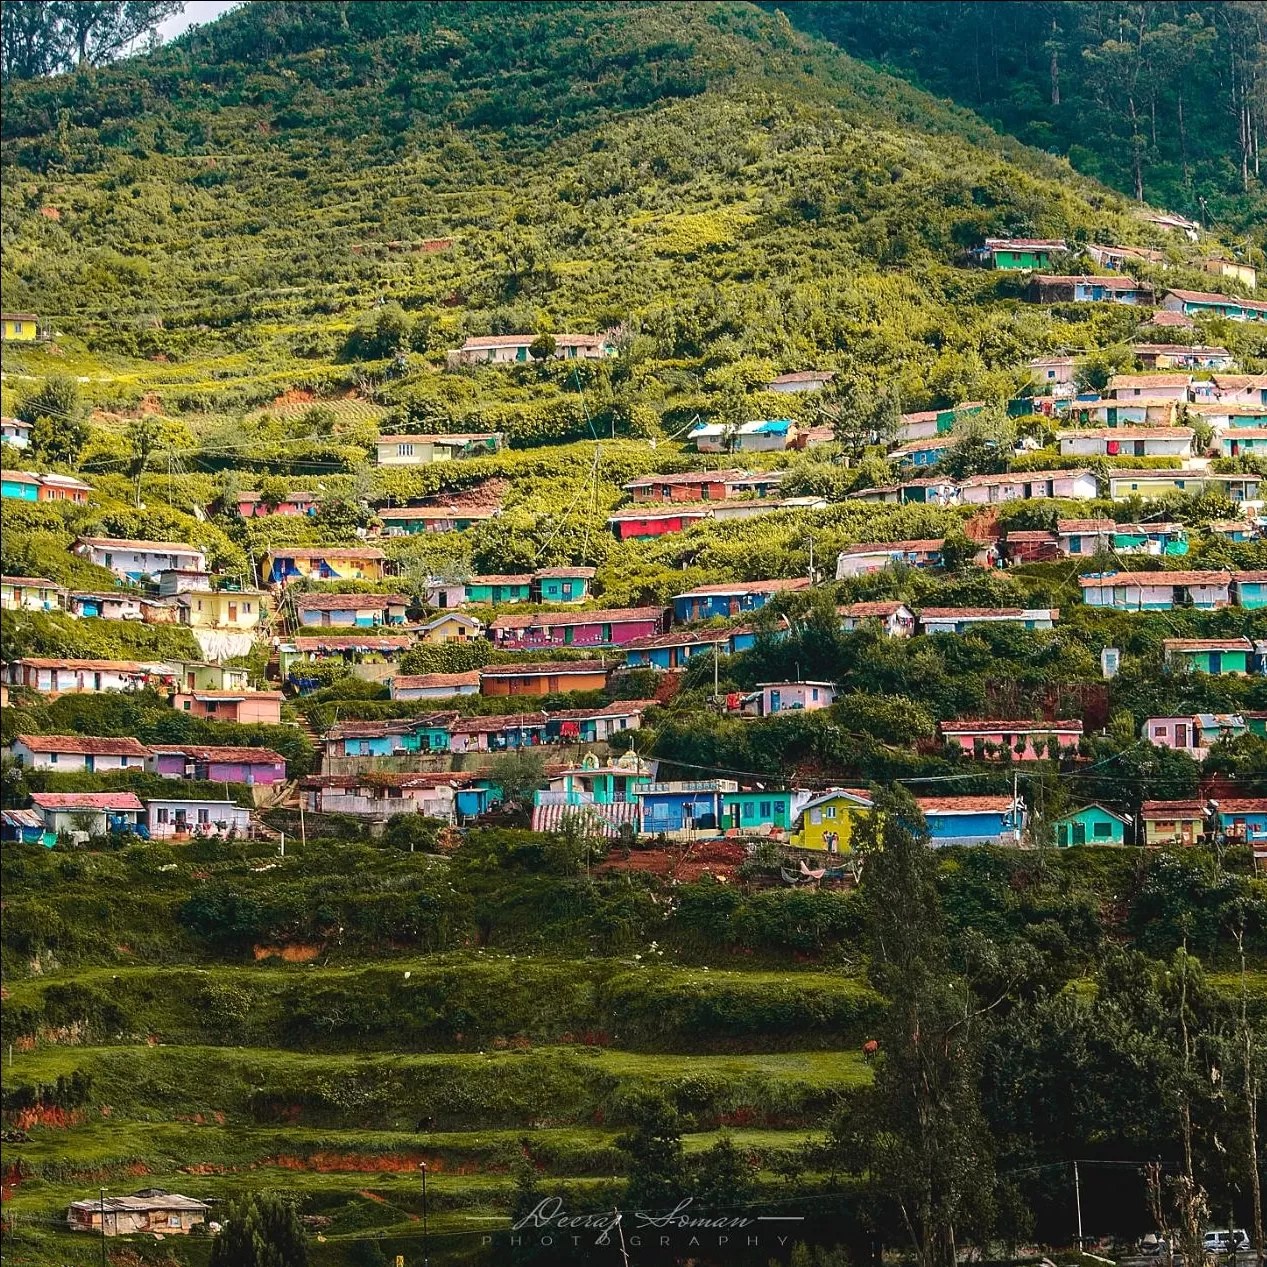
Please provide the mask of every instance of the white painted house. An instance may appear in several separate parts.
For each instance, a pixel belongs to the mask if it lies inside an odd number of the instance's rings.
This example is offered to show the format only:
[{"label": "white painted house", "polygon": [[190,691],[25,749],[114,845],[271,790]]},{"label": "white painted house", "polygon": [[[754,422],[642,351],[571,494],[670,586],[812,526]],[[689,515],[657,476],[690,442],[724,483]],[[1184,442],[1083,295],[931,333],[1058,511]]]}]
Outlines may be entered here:
[{"label": "white painted house", "polygon": [[11,743],[10,750],[16,763],[22,768],[66,772],[110,772],[133,769],[142,771],[150,750],[133,737],[109,738],[105,737],[56,735],[17,735]]},{"label": "white painted house", "polygon": [[156,578],[159,573],[170,569],[205,572],[207,565],[205,553],[193,547],[182,543],[90,537],[79,537],[73,551],[93,563],[108,569],[123,579],[139,582]]},{"label": "white painted house", "polygon": [[1085,604],[1095,607],[1106,607],[1127,611],[1168,610],[1185,601],[1198,609],[1209,610],[1230,605],[1231,573],[1208,571],[1157,571],[1153,572],[1122,572],[1091,574],[1078,577]]},{"label": "white painted house", "polygon": [[1092,499],[1098,494],[1095,476],[1086,470],[1069,470],[1065,471],[1017,472],[1005,474],[972,476],[960,481],[961,502],[965,504],[984,504],[1034,498],[1063,498]]},{"label": "white painted house", "polygon": [[1194,431],[1185,427],[1146,427],[1124,426],[1086,430],[1071,430],[1058,432],[1061,456],[1156,457],[1191,457]]},{"label": "white painted house", "polygon": [[151,798],[147,801],[147,826],[152,838],[161,839],[194,836],[226,836],[232,832],[240,836],[250,833],[250,811],[228,800],[199,800],[184,798]]}]

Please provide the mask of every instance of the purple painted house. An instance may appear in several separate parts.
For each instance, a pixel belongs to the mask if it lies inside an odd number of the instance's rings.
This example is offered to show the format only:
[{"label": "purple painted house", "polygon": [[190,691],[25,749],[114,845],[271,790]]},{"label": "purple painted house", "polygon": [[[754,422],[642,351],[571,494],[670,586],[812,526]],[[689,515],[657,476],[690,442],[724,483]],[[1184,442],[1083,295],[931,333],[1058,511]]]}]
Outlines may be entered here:
[{"label": "purple painted house", "polygon": [[286,781],[286,760],[275,751],[256,747],[194,746],[151,744],[151,754],[146,761],[147,770],[165,777],[217,782],[267,785]]},{"label": "purple painted house", "polygon": [[664,615],[659,607],[501,615],[488,625],[488,636],[498,647],[512,649],[551,648],[565,646],[588,647],[621,645],[660,632]]}]

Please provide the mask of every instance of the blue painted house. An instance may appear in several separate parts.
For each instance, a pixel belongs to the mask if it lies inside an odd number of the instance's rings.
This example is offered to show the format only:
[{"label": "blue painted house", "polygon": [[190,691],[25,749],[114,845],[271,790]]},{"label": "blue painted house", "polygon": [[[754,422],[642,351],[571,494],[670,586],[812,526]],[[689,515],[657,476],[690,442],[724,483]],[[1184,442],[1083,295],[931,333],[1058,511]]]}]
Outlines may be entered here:
[{"label": "blue painted house", "polygon": [[780,579],[705,585],[672,597],[674,621],[689,622],[719,617],[729,618],[758,610],[777,594],[803,591],[809,588],[809,578],[787,578]]},{"label": "blue painted house", "polygon": [[932,467],[943,460],[950,450],[949,441],[942,439],[910,443],[894,451],[889,457],[902,465],[912,465],[918,468]]},{"label": "blue painted house", "polygon": [[[756,632],[748,626],[738,626],[731,629],[699,631],[683,631],[640,638],[624,645],[627,667],[647,667],[667,671],[676,671],[684,668],[689,660],[699,654],[712,654],[715,647],[718,655],[729,655],[750,649],[755,645]],[[782,630],[776,631],[775,636],[782,636]]]},{"label": "blue painted house", "polygon": [[455,808],[461,820],[473,818],[486,812],[504,799],[504,792],[500,785],[490,778],[481,777],[473,779],[467,785],[455,787]]},{"label": "blue painted house", "polygon": [[1007,795],[987,796],[955,796],[915,798],[926,820],[931,846],[972,845],[1018,845],[1024,822],[1024,805]]},{"label": "blue painted house", "polygon": [[1218,801],[1217,816],[1218,829],[1228,840],[1260,845],[1267,844],[1267,797],[1226,799]]},{"label": "blue painted house", "polygon": [[451,727],[458,715],[453,712],[427,714],[421,717],[381,721],[358,721],[336,722],[325,735],[325,755],[330,758],[360,757],[371,758],[393,757],[410,754],[449,752],[451,744]]},{"label": "blue painted house", "polygon": [[1080,846],[1089,844],[1104,845],[1124,845],[1128,819],[1098,804],[1094,803],[1053,820],[1052,826],[1056,845],[1060,847]]},{"label": "blue painted house", "polygon": [[731,779],[654,783],[633,790],[638,802],[641,830],[644,834],[688,838],[700,835],[715,835],[723,830],[725,795],[738,792],[738,784]]}]

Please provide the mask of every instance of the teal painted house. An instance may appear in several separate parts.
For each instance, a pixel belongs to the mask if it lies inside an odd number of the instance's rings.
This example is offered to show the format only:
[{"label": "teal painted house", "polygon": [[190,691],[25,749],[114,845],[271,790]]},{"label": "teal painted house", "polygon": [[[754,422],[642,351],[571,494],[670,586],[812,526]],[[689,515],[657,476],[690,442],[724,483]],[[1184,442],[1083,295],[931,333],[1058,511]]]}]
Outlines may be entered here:
[{"label": "teal painted house", "polygon": [[1227,639],[1163,639],[1163,650],[1167,667],[1173,671],[1203,672],[1213,676],[1248,674],[1253,646],[1247,637]]},{"label": "teal painted house", "polygon": [[1237,602],[1243,609],[1260,609],[1267,608],[1267,571],[1247,571],[1233,573],[1233,583]]},{"label": "teal painted house", "polygon": [[36,477],[25,472],[5,470],[0,478],[0,494],[3,498],[35,502],[39,500],[40,480]]},{"label": "teal painted house", "polygon": [[1045,270],[1050,267],[1053,256],[1067,251],[1066,241],[1057,239],[997,239],[987,238],[984,245],[977,254],[981,261],[994,269],[1003,270]]},{"label": "teal painted house", "polygon": [[584,601],[590,596],[591,586],[596,570],[591,567],[558,567],[538,570],[532,577],[532,589],[534,601],[545,603],[576,603]]},{"label": "teal painted house", "polygon": [[[789,791],[740,791],[723,793],[723,829],[767,833],[772,829],[789,831],[794,820],[793,801],[794,792]],[[803,801],[807,798],[802,793],[799,800]]]},{"label": "teal painted house", "polygon": [[1092,804],[1053,820],[1055,844],[1061,848],[1091,844],[1098,845],[1124,845],[1128,821],[1120,815],[1098,804]]},{"label": "teal painted house", "polygon": [[465,601],[470,603],[498,604],[530,601],[533,577],[529,574],[516,575],[498,575],[474,576],[465,582]]}]

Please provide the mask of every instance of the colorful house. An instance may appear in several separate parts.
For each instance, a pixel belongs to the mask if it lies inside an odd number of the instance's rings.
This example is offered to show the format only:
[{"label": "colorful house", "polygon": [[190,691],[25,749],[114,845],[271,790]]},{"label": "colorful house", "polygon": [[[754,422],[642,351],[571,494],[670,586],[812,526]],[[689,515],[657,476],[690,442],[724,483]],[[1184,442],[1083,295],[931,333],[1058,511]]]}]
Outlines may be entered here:
[{"label": "colorful house", "polygon": [[672,598],[673,618],[677,621],[686,622],[718,618],[731,618],[758,610],[777,594],[807,591],[810,587],[809,579],[791,578],[699,586]]},{"label": "colorful house", "polygon": [[1206,292],[1196,292],[1171,288],[1163,297],[1161,306],[1168,311],[1179,312],[1191,317],[1200,316],[1217,316],[1237,321],[1267,321],[1267,303]]},{"label": "colorful house", "polygon": [[985,408],[985,401],[967,402],[948,408],[902,414],[894,438],[899,443],[941,435],[951,431],[958,419],[979,413]]},{"label": "colorful house", "polygon": [[300,625],[307,627],[353,626],[360,627],[372,627],[378,625],[404,624],[410,600],[402,594],[310,594],[300,595],[294,602]]},{"label": "colorful house", "polygon": [[92,491],[92,486],[72,476],[49,473],[41,476],[38,500],[42,502],[53,502],[67,501],[77,504],[86,504]]},{"label": "colorful house", "polygon": [[902,465],[912,465],[917,468],[934,466],[943,460],[950,451],[951,441],[949,437],[943,439],[930,439],[914,441],[893,450],[888,456],[890,461],[895,461]]},{"label": "colorful house", "polygon": [[1267,374],[1232,374],[1216,373],[1211,376],[1211,381],[1218,399],[1222,403],[1233,406],[1267,406]]},{"label": "colorful house", "polygon": [[25,471],[4,470],[0,475],[0,496],[7,499],[35,502],[39,501],[40,481],[38,476]]},{"label": "colorful house", "polygon": [[495,507],[408,506],[380,508],[376,513],[383,525],[384,534],[390,536],[413,535],[421,533],[464,532],[474,525],[495,518],[501,512]]},{"label": "colorful house", "polygon": [[1203,760],[1207,754],[1202,746],[1198,728],[1192,715],[1164,717],[1148,717],[1143,726],[1143,737],[1156,746],[1165,747],[1184,752],[1198,761]]},{"label": "colorful house", "polygon": [[641,729],[642,713],[656,701],[650,700],[623,700],[598,708],[553,711],[547,715],[544,736],[545,743],[590,743],[605,742],[620,731]]},{"label": "colorful house", "polygon": [[1007,624],[1030,630],[1051,630],[1059,619],[1059,609],[979,608],[925,608],[920,611],[919,621],[923,634],[947,633],[962,634],[974,626],[986,624]]},{"label": "colorful house", "polygon": [[1146,282],[1138,282],[1130,276],[1103,276],[1038,274],[1031,279],[1028,292],[1030,303],[1053,304],[1079,302],[1106,302],[1152,306],[1154,299],[1153,287]]},{"label": "colorful house", "polygon": [[490,716],[475,716],[456,719],[450,726],[449,735],[452,751],[456,754],[476,752],[504,752],[539,746],[545,742],[546,713],[537,712]]},{"label": "colorful house", "polygon": [[91,836],[135,832],[144,819],[144,806],[133,792],[50,793],[40,792],[31,795],[32,808],[42,816],[45,831],[55,837],[64,833],[85,832]]},{"label": "colorful house", "polygon": [[350,814],[375,822],[381,822],[397,814],[418,814],[446,823],[454,822],[455,791],[458,786],[471,786],[476,781],[472,775],[453,772],[441,773],[400,773],[373,770],[349,775],[320,775],[304,777],[300,782],[300,791],[310,812]]},{"label": "colorful house", "polygon": [[478,694],[480,689],[480,674],[478,669],[463,673],[439,673],[416,675],[399,675],[387,679],[392,700],[446,699],[458,696]]},{"label": "colorful house", "polygon": [[67,693],[86,693],[136,690],[169,682],[171,675],[164,666],[126,661],[76,660],[30,657],[13,660],[8,666],[9,684],[52,695]]},{"label": "colorful house", "polygon": [[265,599],[263,592],[252,590],[209,590],[191,590],[180,593],[175,600],[180,624],[199,629],[215,629],[236,632],[250,632],[258,627],[262,619]]},{"label": "colorful house", "polygon": [[151,839],[182,839],[201,837],[249,836],[251,831],[250,811],[229,800],[207,800],[171,797],[149,797],[146,809],[146,823]]},{"label": "colorful house", "polygon": [[1253,645],[1247,637],[1223,639],[1181,638],[1164,639],[1162,645],[1166,667],[1171,671],[1190,672],[1202,672],[1213,676],[1244,675],[1250,672]]},{"label": "colorful house", "polygon": [[1145,845],[1155,847],[1170,845],[1190,847],[1199,843],[1205,831],[1206,810],[1202,803],[1197,801],[1145,801],[1141,806],[1140,819],[1143,824]]},{"label": "colorful house", "polygon": [[456,712],[438,712],[418,717],[380,721],[350,721],[334,723],[325,734],[323,744],[326,758],[374,757],[378,758],[451,751],[451,728],[458,718]]},{"label": "colorful house", "polygon": [[610,667],[603,661],[579,661],[522,663],[489,665],[480,670],[480,688],[482,694],[493,696],[520,695],[542,695],[576,691],[600,691],[606,688]]},{"label": "colorful house", "polygon": [[1029,363],[1033,385],[1044,388],[1052,394],[1071,394],[1076,382],[1075,367],[1075,358],[1071,356],[1033,357]]},{"label": "colorful house", "polygon": [[476,640],[484,634],[484,625],[477,619],[460,612],[444,612],[424,622],[408,627],[418,642],[422,644],[440,644],[450,642],[464,642]]},{"label": "colorful house", "polygon": [[465,602],[496,605],[506,603],[531,601],[533,578],[531,574],[499,574],[470,577],[464,584]]},{"label": "colorful house", "polygon": [[166,618],[162,623],[169,623],[175,621],[176,613],[163,602],[155,602],[145,598],[135,590],[120,589],[112,591],[74,591],[68,594],[66,605],[68,611],[75,617],[160,623],[155,617],[160,615]]},{"label": "colorful house", "polygon": [[1235,357],[1225,347],[1213,346],[1148,343],[1134,345],[1131,351],[1146,370],[1184,369],[1191,370],[1226,370],[1235,363]]},{"label": "colorful house", "polygon": [[287,492],[279,502],[268,502],[259,492],[249,491],[238,494],[236,504],[239,515],[246,519],[271,516],[292,517],[312,517],[316,515],[319,503],[318,494],[302,490]]},{"label": "colorful house", "polygon": [[723,807],[725,794],[738,792],[737,782],[727,779],[659,782],[637,786],[632,790],[638,805],[638,817],[643,834],[690,840],[702,835],[719,835],[723,830]]},{"label": "colorful house", "polygon": [[182,543],[91,537],[79,537],[73,548],[75,553],[95,564],[113,572],[122,579],[137,582],[155,580],[160,572],[168,569],[206,571],[206,556],[202,551]]},{"label": "colorful house", "polygon": [[488,624],[488,637],[499,647],[505,649],[540,649],[564,646],[590,647],[599,646],[617,646],[659,633],[662,619],[661,608],[606,609],[566,613],[542,612],[526,615],[500,615]]},{"label": "colorful house", "polygon": [[1105,389],[1116,402],[1125,403],[1140,399],[1173,401],[1177,403],[1187,403],[1192,383],[1192,375],[1187,373],[1125,373],[1112,375]]},{"label": "colorful house", "polygon": [[982,719],[940,721],[938,729],[947,744],[976,759],[1001,759],[1005,750],[1016,760],[1032,761],[1076,754],[1083,732],[1081,720],[1040,721]]},{"label": "colorful house", "polygon": [[1232,582],[1237,604],[1246,609],[1258,609],[1267,608],[1267,571],[1239,571],[1232,574]]},{"label": "colorful house", "polygon": [[1158,571],[1154,572],[1117,572],[1088,574],[1078,578],[1085,604],[1095,607],[1106,607],[1129,611],[1168,610],[1182,603],[1203,610],[1211,610],[1229,605],[1232,575],[1226,572]]},{"label": "colorful house", "polygon": [[265,554],[263,570],[270,584],[285,585],[304,576],[314,580],[349,580],[380,581],[384,578],[386,555],[378,548],[329,545],[320,547],[277,547]]},{"label": "colorful house", "polygon": [[169,745],[160,743],[151,745],[145,765],[150,772],[169,778],[252,785],[269,785],[284,782],[287,776],[286,762],[283,756],[267,748],[236,746]]},{"label": "colorful house", "polygon": [[0,314],[0,335],[4,342],[33,342],[39,338],[39,325],[37,316],[29,313],[17,313],[15,314]]},{"label": "colorful house", "polygon": [[895,601],[868,601],[837,606],[836,610],[843,630],[854,631],[869,621],[879,621],[887,636],[911,636],[915,632],[916,620],[913,612],[905,604]]},{"label": "colorful house", "polygon": [[532,577],[532,598],[535,603],[578,603],[588,599],[596,571],[594,567],[572,566],[561,566],[536,570]]},{"label": "colorful house", "polygon": [[7,843],[37,844],[49,848],[55,847],[57,840],[56,834],[46,830],[43,816],[35,809],[5,809],[0,811],[0,841]]},{"label": "colorful house", "polygon": [[1019,844],[1025,823],[1025,805],[1006,795],[973,796],[916,797],[916,802],[925,819],[929,834],[929,844],[935,847]]},{"label": "colorful house", "polygon": [[1061,456],[1156,457],[1191,457],[1194,432],[1190,428],[1174,426],[1154,427],[1121,426],[1098,429],[1062,431],[1057,434]]},{"label": "colorful house", "polygon": [[958,504],[960,495],[958,486],[954,481],[942,476],[929,476],[908,480],[900,484],[884,485],[849,493],[847,499],[886,504],[922,504],[946,506]]},{"label": "colorful house", "polygon": [[67,592],[65,588],[48,579],[23,577],[0,577],[0,609],[13,610],[56,611],[62,607]]},{"label": "colorful house", "polygon": [[297,636],[288,643],[278,643],[279,668],[282,676],[303,693],[326,683],[321,677],[306,673],[306,665],[327,662],[340,662],[350,674],[370,680],[384,680],[391,676],[392,668],[401,655],[414,645],[415,639],[408,633],[386,634],[366,631],[346,634],[323,634],[319,636]]},{"label": "colorful house", "polygon": [[924,568],[940,565],[943,539],[923,539],[885,543],[862,543],[849,546],[838,554],[835,579],[840,580],[883,570],[895,565]]},{"label": "colorful house", "polygon": [[789,832],[800,811],[810,798],[810,794],[799,790],[771,790],[757,789],[723,794],[722,824],[724,830],[745,835],[781,835]]},{"label": "colorful house", "polygon": [[200,690],[247,690],[250,674],[247,668],[208,663],[200,661],[174,661],[169,663],[173,671],[173,682],[189,691]]},{"label": "colorful house", "polygon": [[757,716],[765,717],[788,711],[813,711],[829,707],[837,697],[834,683],[819,681],[793,682],[761,683],[755,692],[745,698],[744,711],[750,711]]},{"label": "colorful house", "polygon": [[1087,845],[1123,845],[1125,841],[1125,831],[1129,820],[1097,803],[1080,808],[1053,820],[1052,826],[1055,843],[1058,847],[1069,847]]},{"label": "colorful house", "polygon": [[210,720],[254,724],[280,724],[282,693],[269,691],[188,691],[182,688],[172,695],[172,706],[179,711]]},{"label": "colorful house", "polygon": [[1221,537],[1232,543],[1242,543],[1256,540],[1258,536],[1257,526],[1252,521],[1237,519],[1232,520],[1212,520],[1206,524],[1206,531],[1212,535]]},{"label": "colorful house", "polygon": [[1228,798],[1214,802],[1215,808],[1215,819],[1219,831],[1228,842],[1261,845],[1267,843],[1267,797],[1252,798]]},{"label": "colorful house", "polygon": [[986,238],[983,246],[974,251],[975,258],[987,267],[999,270],[1033,270],[1049,268],[1053,256],[1065,253],[1068,248],[1063,239]]},{"label": "colorful house", "polygon": [[654,474],[636,478],[623,485],[624,491],[629,492],[635,502],[689,502],[719,501],[743,497],[763,498],[776,496],[783,473],[778,471],[725,470],[666,474]]},{"label": "colorful house", "polygon": [[787,449],[795,428],[791,419],[754,420],[737,426],[719,423],[701,424],[688,433],[688,440],[695,443],[697,451],[703,453],[717,453],[767,451],[781,451]]},{"label": "colorful house", "polygon": [[681,503],[659,509],[644,508],[619,511],[608,517],[607,523],[619,540],[646,539],[683,531],[697,523],[713,517],[713,504]]},{"label": "colorful house", "polygon": [[534,793],[532,825],[534,831],[558,831],[567,821],[580,822],[588,832],[612,838],[639,828],[636,791],[647,787],[655,780],[656,762],[644,760],[631,750],[612,762],[604,763],[592,753],[587,753],[578,766],[565,769],[552,776],[546,787]]},{"label": "colorful house", "polygon": [[1240,426],[1231,428],[1219,437],[1217,442],[1222,457],[1255,456],[1267,454],[1267,427]]},{"label": "colorful house", "polygon": [[428,578],[424,590],[424,601],[426,606],[442,609],[450,609],[462,606],[466,600],[466,586],[461,582],[436,578]]},{"label": "colorful house", "polygon": [[10,751],[17,765],[22,768],[71,772],[111,772],[144,769],[150,750],[133,737],[119,738],[53,735],[17,735],[10,745]]},{"label": "colorful house", "polygon": [[504,441],[502,433],[452,433],[441,435],[381,435],[376,442],[377,465],[382,466],[417,466],[482,456],[491,456],[501,451]]},{"label": "colorful house", "polygon": [[751,648],[756,643],[756,633],[750,626],[738,626],[728,629],[685,631],[680,630],[635,640],[624,645],[626,667],[637,668],[652,668],[664,671],[676,671],[684,668],[691,658],[700,654],[730,655]]},{"label": "colorful house", "polygon": [[1014,565],[1051,561],[1061,556],[1059,539],[1054,533],[1041,530],[1013,530],[1006,533],[1003,545],[1005,555],[1009,564]]},{"label": "colorful house", "polygon": [[872,801],[862,792],[836,788],[806,800],[799,809],[789,843],[796,848],[821,850],[829,854],[842,854],[850,851],[853,835],[862,817],[874,808]]},{"label": "colorful house", "polygon": [[1146,524],[1119,524],[1107,519],[1090,520],[1058,520],[1057,533],[1063,555],[1095,555],[1101,550],[1109,549],[1119,554],[1141,554],[1178,557],[1188,554],[1189,548],[1186,528],[1181,524],[1154,522]]}]

